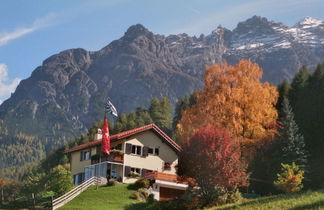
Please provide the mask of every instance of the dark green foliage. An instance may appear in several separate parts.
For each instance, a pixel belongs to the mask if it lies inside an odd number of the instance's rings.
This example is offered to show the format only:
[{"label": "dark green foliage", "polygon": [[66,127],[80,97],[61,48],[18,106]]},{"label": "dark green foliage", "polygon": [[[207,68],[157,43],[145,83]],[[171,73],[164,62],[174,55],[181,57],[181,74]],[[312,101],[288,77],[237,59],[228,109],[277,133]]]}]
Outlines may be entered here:
[{"label": "dark green foliage", "polygon": [[121,114],[118,119],[115,125],[112,130],[112,133],[117,133],[128,130],[138,127],[153,123],[152,119],[149,113],[146,109],[140,107],[135,110],[137,111],[127,114]]},{"label": "dark green foliage", "polygon": [[[276,141],[268,146],[266,150],[261,153],[250,167],[252,170],[251,178],[256,179],[251,181],[251,188],[259,193],[266,194],[270,192],[276,192],[271,183],[276,179],[276,173],[279,173],[281,161],[286,160],[299,159],[295,162],[304,165],[307,150],[308,156],[308,162],[305,175],[305,187],[319,188],[324,186],[324,140],[324,68],[323,63],[317,66],[314,73],[310,75],[304,66],[295,77],[290,85],[286,82],[282,83],[278,88],[280,96],[276,107],[277,107],[283,128],[279,128],[280,137],[279,140],[286,138],[294,139],[304,137],[304,147],[302,141],[293,141],[293,143],[287,143],[282,149],[281,141]],[[289,110],[290,115],[294,113],[294,118],[295,123],[293,124],[287,119],[285,120],[282,118],[287,117],[287,108],[282,107],[283,99],[288,96],[291,107]],[[298,124],[299,131],[295,132]],[[296,136],[292,138],[294,132]],[[283,113],[286,108],[286,114]],[[286,130],[285,127],[291,127]],[[303,151],[301,155],[299,150]],[[291,154],[284,154],[287,152]],[[295,150],[295,152],[290,152]]]},{"label": "dark green foliage", "polygon": [[193,106],[196,102],[195,93],[192,94],[188,96],[185,96],[179,99],[177,103],[176,103],[174,116],[172,126],[174,132],[178,123],[182,116],[182,111],[183,111],[187,108]]},{"label": "dark green foliage", "polygon": [[59,196],[67,192],[73,187],[72,182],[72,178],[70,170],[65,168],[61,165],[56,166],[58,167],[53,168],[49,174],[45,176],[45,180],[46,186],[45,190],[54,192],[56,196]]},{"label": "dark green foliage", "polygon": [[148,189],[150,186],[150,181],[146,179],[140,178],[142,179],[137,180],[134,184],[134,187],[135,189],[144,188]]},{"label": "dark green foliage", "polygon": [[295,104],[302,99],[299,97],[302,95],[305,90],[305,88],[308,84],[308,79],[309,81],[310,74],[306,67],[304,66],[303,66],[294,78],[291,84],[291,88],[289,92],[289,99],[291,103],[291,104]]},{"label": "dark green foliage", "polygon": [[148,110],[142,107],[138,107],[135,112],[132,112],[128,114],[121,114],[117,120],[114,127],[110,127],[111,129],[111,133],[113,134],[121,132],[139,127],[153,123],[154,123],[160,128],[164,131],[169,134],[171,133],[172,113],[170,104],[168,99],[166,98],[157,99],[156,97],[153,97],[150,106]]},{"label": "dark green foliage", "polygon": [[23,182],[22,193],[26,196],[28,197],[31,193],[35,193],[36,196],[41,197],[49,193],[51,193],[56,196],[62,195],[63,194],[71,189],[73,185],[72,184],[72,177],[70,171],[63,166],[62,165],[58,165],[58,166],[52,169],[51,169],[49,173],[39,172],[41,171],[35,172],[33,172],[29,174],[25,177]]},{"label": "dark green foliage", "polygon": [[107,187],[114,186],[118,183],[117,182],[115,179],[112,179],[108,180],[108,182],[106,184]]},{"label": "dark green foliage", "polygon": [[295,117],[296,122],[299,126],[301,133],[304,134],[306,147],[310,153],[310,174],[305,176],[310,178],[311,181],[310,186],[315,188],[324,187],[324,164],[323,166],[324,158],[324,94],[324,68],[323,64],[319,64],[312,75],[309,75],[307,71],[303,68],[296,76],[291,85],[291,89],[289,92],[289,98]]},{"label": "dark green foliage", "polygon": [[294,119],[294,115],[290,106],[288,99],[285,97],[282,103],[282,111],[281,109],[282,116],[280,119],[281,124],[278,130],[279,134],[277,138],[278,148],[280,148],[279,157],[278,156],[279,163],[288,164],[292,164],[294,161],[301,169],[305,170],[307,167],[308,152],[306,151],[304,139],[303,135],[300,134],[299,129]]},{"label": "dark green foliage", "polygon": [[289,91],[291,87],[290,86],[289,82],[285,79],[282,84],[281,83],[278,87],[278,91],[279,95],[278,100],[276,106],[277,110],[279,110],[279,117],[281,117],[281,115],[280,111],[282,110],[281,106],[284,98],[287,97],[288,97]]},{"label": "dark green foliage", "polygon": [[166,97],[159,99],[155,97],[153,97],[149,108],[149,112],[152,119],[155,124],[164,131],[170,135],[171,134],[172,124],[172,113],[171,106],[169,101]]}]

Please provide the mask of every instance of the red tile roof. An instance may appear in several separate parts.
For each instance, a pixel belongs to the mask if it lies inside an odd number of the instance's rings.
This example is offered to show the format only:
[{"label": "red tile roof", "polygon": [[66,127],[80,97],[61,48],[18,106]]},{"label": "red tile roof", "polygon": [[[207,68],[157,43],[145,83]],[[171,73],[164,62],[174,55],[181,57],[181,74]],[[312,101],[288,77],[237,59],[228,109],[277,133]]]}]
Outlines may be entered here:
[{"label": "red tile roof", "polygon": [[169,174],[161,172],[160,172],[154,171],[156,172],[148,172],[145,174],[145,178],[147,179],[154,180],[158,180],[171,182],[185,184],[192,183],[190,184],[195,184],[195,183],[194,179],[190,178],[188,178],[184,179],[177,175],[173,174]]},{"label": "red tile roof", "polygon": [[[110,136],[111,141],[113,142],[130,136],[146,131],[151,130],[151,129],[157,134],[171,146],[171,148],[175,149],[178,152],[182,150],[180,146],[175,142],[165,133],[159,128],[154,124],[150,124],[137,128],[133,129],[123,132]],[[101,140],[97,140],[76,146],[65,151],[65,153],[69,153],[80,150],[98,145],[102,144],[101,143]]]}]

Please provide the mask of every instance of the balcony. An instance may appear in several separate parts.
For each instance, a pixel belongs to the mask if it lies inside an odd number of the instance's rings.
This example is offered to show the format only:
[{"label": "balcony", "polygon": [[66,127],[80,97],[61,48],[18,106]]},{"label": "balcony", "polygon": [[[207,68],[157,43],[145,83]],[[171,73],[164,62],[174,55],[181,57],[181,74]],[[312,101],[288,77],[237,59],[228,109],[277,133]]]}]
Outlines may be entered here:
[{"label": "balcony", "polygon": [[102,155],[101,157],[101,161],[99,161],[100,157],[100,155],[98,154],[94,154],[96,155],[91,156],[91,165],[96,164],[100,162],[106,162],[106,161],[119,163],[123,163],[124,161],[124,155],[123,151],[119,150],[111,150],[109,155]]}]

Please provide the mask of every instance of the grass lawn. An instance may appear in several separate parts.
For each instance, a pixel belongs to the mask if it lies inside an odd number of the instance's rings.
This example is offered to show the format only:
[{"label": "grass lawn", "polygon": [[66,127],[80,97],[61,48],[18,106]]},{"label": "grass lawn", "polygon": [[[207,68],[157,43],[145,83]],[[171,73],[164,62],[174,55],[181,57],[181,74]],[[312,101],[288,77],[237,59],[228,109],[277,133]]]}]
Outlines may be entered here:
[{"label": "grass lawn", "polygon": [[324,189],[319,191],[309,192],[290,194],[286,194],[270,196],[249,200],[234,204],[225,205],[213,208],[207,210],[227,210],[234,209],[253,210],[280,209],[294,210],[315,209],[324,209]]},{"label": "grass lawn", "polygon": [[68,203],[59,209],[61,210],[66,209],[95,209],[115,210],[124,209],[124,207],[133,204],[140,202],[129,197],[136,191],[127,188],[128,184],[119,184],[115,186],[107,187],[103,185],[99,187],[97,191],[95,186],[91,186],[85,191]]},{"label": "grass lawn", "polygon": [[[172,210],[177,209],[175,203],[167,201],[161,202],[154,202],[153,204],[149,204],[132,199],[130,197],[135,191],[127,187],[130,185],[124,184],[120,184],[111,187],[101,186],[96,191],[96,186],[92,186],[60,209],[94,209],[117,210],[121,209],[132,210],[164,210],[162,209]],[[232,209],[255,210],[272,209],[277,210],[284,209],[291,210],[314,209],[324,209],[324,189],[322,190],[291,194],[285,194],[262,197],[255,199],[246,200],[235,204],[231,204],[205,209],[208,210],[228,210]]]}]

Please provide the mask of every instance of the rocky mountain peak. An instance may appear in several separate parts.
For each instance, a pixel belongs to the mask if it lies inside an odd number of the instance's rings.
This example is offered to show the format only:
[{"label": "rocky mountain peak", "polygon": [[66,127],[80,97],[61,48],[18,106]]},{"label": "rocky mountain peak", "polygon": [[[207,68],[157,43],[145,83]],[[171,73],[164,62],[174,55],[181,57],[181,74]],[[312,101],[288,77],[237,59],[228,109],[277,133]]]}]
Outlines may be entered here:
[{"label": "rocky mountain peak", "polygon": [[151,32],[146,28],[142,25],[141,24],[137,24],[135,25],[131,25],[133,26],[129,27],[124,36],[124,37],[129,39],[138,37],[139,36],[153,34],[152,35],[154,34]]},{"label": "rocky mountain peak", "polygon": [[304,29],[310,28],[314,28],[322,25],[324,26],[324,21],[316,19],[316,18],[309,17],[305,17],[305,18],[298,22],[295,26],[296,27]]},{"label": "rocky mountain peak", "polygon": [[235,33],[240,34],[244,34],[248,33],[253,34],[268,33],[272,33],[273,31],[273,27],[272,29],[273,22],[268,21],[267,18],[262,17],[258,16],[253,16],[253,17],[248,19],[245,21],[238,23],[237,27],[232,31]]}]

